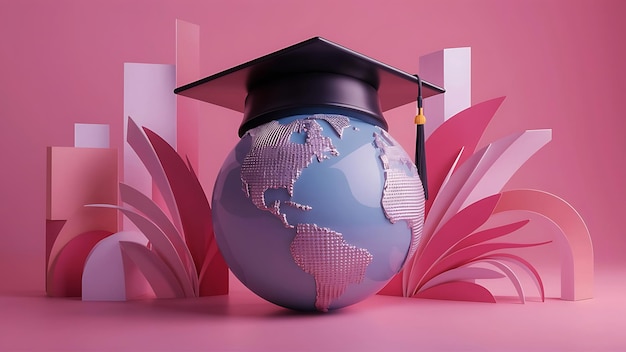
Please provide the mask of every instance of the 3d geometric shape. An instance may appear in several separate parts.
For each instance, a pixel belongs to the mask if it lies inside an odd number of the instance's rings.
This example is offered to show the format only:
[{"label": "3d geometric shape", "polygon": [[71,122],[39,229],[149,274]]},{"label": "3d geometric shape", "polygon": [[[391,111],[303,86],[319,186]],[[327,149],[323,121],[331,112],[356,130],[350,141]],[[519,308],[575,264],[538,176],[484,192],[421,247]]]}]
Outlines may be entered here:
[{"label": "3d geometric shape", "polygon": [[107,124],[93,124],[75,123],[75,128],[74,147],[87,148],[109,148],[110,142],[110,126]]},{"label": "3d geometric shape", "polygon": [[[176,19],[176,86],[180,86],[197,78],[200,73],[199,45],[200,29],[198,25]],[[176,149],[183,159],[187,158],[191,164],[197,170],[199,166],[199,162],[198,158],[199,152],[198,148],[199,132],[198,122],[199,116],[199,101],[177,96],[176,101],[177,135],[177,142]]]},{"label": "3d geometric shape", "polygon": [[[92,203],[101,203],[118,204],[118,182],[117,149],[95,148],[48,147],[47,152],[46,244],[46,291],[49,296],[81,296],[81,284],[82,266],[90,250],[98,241],[112,233],[117,231],[118,215],[111,211],[95,211],[84,209],[84,205]],[[102,132],[103,128],[96,128],[96,130]]]},{"label": "3d geometric shape", "polygon": [[47,220],[67,220],[83,205],[93,203],[100,203],[117,204],[118,181],[117,154],[117,149],[61,147],[48,147],[47,198]]},{"label": "3d geometric shape", "polygon": [[438,95],[431,97],[426,101],[427,109],[427,123],[424,125],[426,138],[446,120],[463,110],[471,106],[471,47],[462,47],[460,48],[448,48],[420,57],[419,60],[420,76],[429,81],[446,89],[446,93],[442,95]]}]

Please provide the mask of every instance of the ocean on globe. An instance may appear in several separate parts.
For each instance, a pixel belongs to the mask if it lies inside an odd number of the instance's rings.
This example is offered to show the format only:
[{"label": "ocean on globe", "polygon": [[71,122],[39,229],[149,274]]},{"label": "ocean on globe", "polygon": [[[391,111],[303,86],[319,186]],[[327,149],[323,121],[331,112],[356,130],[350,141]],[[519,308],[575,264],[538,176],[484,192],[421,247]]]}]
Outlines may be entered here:
[{"label": "ocean on globe", "polygon": [[290,116],[269,122],[247,131],[224,162],[216,181],[212,201],[214,228],[219,249],[235,276],[247,287],[265,300],[287,308],[306,311],[328,311],[354,304],[378,292],[403,266],[406,261],[415,251],[419,242],[424,218],[424,196],[421,181],[412,160],[403,149],[385,130],[354,117],[332,114]]}]

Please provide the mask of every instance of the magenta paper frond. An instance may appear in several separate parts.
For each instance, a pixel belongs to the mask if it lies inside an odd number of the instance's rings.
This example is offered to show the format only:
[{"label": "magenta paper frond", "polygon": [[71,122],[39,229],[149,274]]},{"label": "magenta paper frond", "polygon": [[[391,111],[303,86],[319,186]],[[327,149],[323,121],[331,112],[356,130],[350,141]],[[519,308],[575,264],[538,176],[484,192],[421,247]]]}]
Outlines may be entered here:
[{"label": "magenta paper frond", "polygon": [[[496,98],[471,107],[452,117],[435,130],[427,142],[430,197],[426,205],[427,213],[421,242],[415,256],[410,259],[401,273],[402,295],[412,297],[471,300],[490,302],[495,300],[488,289],[472,281],[489,274],[483,271],[469,270],[475,265],[489,265],[512,283],[521,302],[526,302],[525,293],[515,269],[522,268],[533,280],[543,301],[545,297],[543,283],[537,270],[530,262],[520,256],[505,252],[510,249],[532,247],[550,243],[551,239],[537,243],[493,242],[515,232],[528,223],[528,218],[491,228],[482,228],[495,213],[511,210],[522,210],[539,213],[559,226],[570,247],[564,263],[565,270],[576,273],[586,282],[590,281],[588,258],[592,257],[590,238],[583,221],[575,210],[561,199],[545,192],[531,193],[512,191],[503,192],[503,187],[524,163],[551,140],[551,130],[533,130],[514,133],[476,150],[479,141],[487,125],[504,99]],[[574,252],[585,258],[582,266],[575,266]],[[569,277],[575,276],[564,271],[562,277],[566,286],[571,288]],[[537,201],[550,204],[559,211],[548,209],[543,205],[536,205]],[[395,293],[395,278],[386,294]],[[466,296],[463,291],[451,292],[462,287],[468,291]]]}]

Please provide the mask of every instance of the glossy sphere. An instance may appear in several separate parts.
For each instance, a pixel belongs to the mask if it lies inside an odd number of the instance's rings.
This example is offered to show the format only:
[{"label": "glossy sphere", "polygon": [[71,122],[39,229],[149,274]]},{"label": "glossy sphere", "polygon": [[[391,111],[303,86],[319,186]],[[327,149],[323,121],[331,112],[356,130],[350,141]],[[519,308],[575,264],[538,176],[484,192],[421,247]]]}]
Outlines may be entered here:
[{"label": "glossy sphere", "polygon": [[291,116],[264,124],[247,132],[227,158],[217,178],[212,201],[214,227],[219,248],[234,274],[251,290],[268,301],[291,309],[328,311],[356,303],[377,292],[402,268],[408,256],[415,252],[422,230],[424,211],[424,200],[421,182],[411,159],[390,135],[378,127],[344,115],[319,114]]}]

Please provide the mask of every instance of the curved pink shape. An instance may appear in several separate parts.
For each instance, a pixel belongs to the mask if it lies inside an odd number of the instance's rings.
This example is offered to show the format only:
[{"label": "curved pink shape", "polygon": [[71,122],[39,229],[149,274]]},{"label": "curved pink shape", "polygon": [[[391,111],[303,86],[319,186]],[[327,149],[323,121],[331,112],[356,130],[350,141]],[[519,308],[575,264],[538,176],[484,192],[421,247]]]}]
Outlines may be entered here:
[{"label": "curved pink shape", "polygon": [[436,263],[456,242],[469,235],[487,221],[499,201],[500,195],[496,195],[483,199],[464,209],[453,217],[435,234],[431,237],[430,241],[421,247],[418,253],[411,261],[411,265],[406,267],[404,273],[404,277],[407,284],[405,290],[405,294],[409,296],[413,295],[426,281],[424,275],[431,270]]},{"label": "curved pink shape", "polygon": [[514,286],[519,297],[521,302],[525,304],[525,296],[523,288],[519,279],[515,272],[511,268],[505,264],[497,260],[484,260],[484,262],[488,263],[496,267],[502,271],[509,279]]},{"label": "curved pink shape", "polygon": [[144,127],[144,131],[154,149],[166,175],[168,183],[174,196],[179,213],[187,245],[194,261],[197,272],[201,272],[208,246],[216,244],[214,240],[211,209],[202,187],[198,179],[175,150],[163,139],[152,131]]},{"label": "curved pink shape", "polygon": [[484,287],[474,283],[463,281],[451,281],[438,285],[417,293],[414,297],[420,298],[437,299],[448,300],[481,302],[492,303],[496,303],[495,297]]},{"label": "curved pink shape", "polygon": [[[61,280],[66,283],[57,282],[63,270],[56,268],[60,256],[69,244],[76,239],[83,236],[93,237],[91,241],[84,238],[78,240],[82,243],[79,251],[83,261],[72,265],[79,265],[80,273],[82,276],[82,265],[84,265],[84,260],[93,246],[101,239],[113,233],[117,232],[117,211],[111,209],[107,209],[80,207],[67,221],[60,231],[54,243],[51,248],[47,266],[46,281],[46,290],[49,295],[62,296],[70,292],[74,296],[80,296],[81,276],[72,275],[72,287],[78,288],[73,290],[60,289],[58,285],[65,286],[69,284],[68,278]],[[77,256],[77,248],[72,248],[68,255],[73,256]],[[97,233],[99,235],[84,235]]]},{"label": "curved pink shape", "polygon": [[157,298],[184,298],[185,294],[178,282],[176,276],[157,254],[146,247],[138,243],[126,241],[119,241],[122,255],[125,260],[129,260],[135,264],[150,284]]},{"label": "curved pink shape", "polygon": [[470,247],[464,248],[448,255],[440,260],[429,270],[424,275],[422,283],[427,282],[440,273],[451,269],[474,261],[478,258],[490,252],[503,249],[516,248],[522,248],[536,246],[549,243],[550,241],[545,242],[524,244],[514,243],[487,243],[475,245]]},{"label": "curved pink shape", "polygon": [[536,213],[548,219],[558,226],[567,244],[567,248],[562,248],[561,275],[561,298],[567,300],[577,300],[593,298],[593,273],[594,269],[593,257],[593,248],[590,234],[582,218],[574,208],[564,200],[555,195],[542,191],[541,190],[515,190],[502,193],[502,197],[493,213],[514,210],[524,210]]},{"label": "curved pink shape", "polygon": [[129,117],[127,131],[127,141],[149,172],[158,188],[163,198],[172,217],[172,221],[177,228],[182,232],[182,226],[178,209],[170,186],[165,173],[157,155],[144,132],[137,126],[133,119]]},{"label": "curved pink shape", "polygon": [[98,230],[75,234],[63,247],[55,257],[51,264],[48,268],[46,286],[47,295],[53,297],[81,297],[82,293],[82,280],[83,270],[89,254],[94,246],[102,240],[111,235],[113,232]]},{"label": "curved pink shape", "polygon": [[545,301],[545,293],[543,283],[539,274],[532,264],[523,258],[513,254],[507,253],[493,253],[479,259],[477,260],[487,259],[491,259],[501,261],[507,261],[515,264],[524,269],[530,275],[534,282],[537,288],[541,298],[542,302]]},{"label": "curved pink shape", "polygon": [[190,279],[182,260],[179,256],[166,234],[150,220],[142,215],[132,210],[122,207],[111,205],[99,204],[95,204],[88,207],[101,207],[117,209],[132,221],[151,243],[155,251],[163,261],[172,271],[175,275],[186,297],[193,297],[197,296],[198,290]]},{"label": "curved pink shape", "polygon": [[144,235],[136,231],[123,231],[111,235],[101,240],[94,246],[86,260],[82,270],[82,301],[124,301],[145,296],[150,294],[150,289],[140,280],[135,280],[136,284],[132,287],[137,289],[133,291],[128,283],[133,283],[127,279],[133,277],[138,274],[136,268],[134,271],[125,264],[123,260],[120,245],[120,241],[131,241],[139,244],[145,247],[148,241]]},{"label": "curved pink shape", "polygon": [[487,126],[506,97],[499,97],[472,106],[458,113],[446,121],[433,132],[426,142],[428,171],[429,189],[430,198],[426,203],[427,214],[447,174],[454,162],[461,148],[465,147],[466,152],[460,157],[459,164],[464,163],[474,152]]},{"label": "curved pink shape", "polygon": [[464,238],[458,242],[451,248],[449,250],[451,253],[466,247],[472,246],[481,243],[501,237],[511,233],[519,229],[527,224],[530,220],[524,220],[522,221],[516,222],[492,228],[478,232]]},{"label": "curved pink shape", "polygon": [[167,216],[155,202],[137,190],[125,184],[120,183],[120,197],[123,202],[133,207],[144,215],[154,223],[167,237],[174,247],[177,254],[185,266],[188,276],[194,287],[198,287],[198,275],[190,252],[183,239],[183,237],[178,231]]},{"label": "curved pink shape", "polygon": [[422,287],[422,291],[424,291],[431,287],[433,287],[446,282],[483,279],[497,279],[505,276],[501,272],[485,268],[477,267],[472,267],[473,263],[446,271],[435,277]]}]

